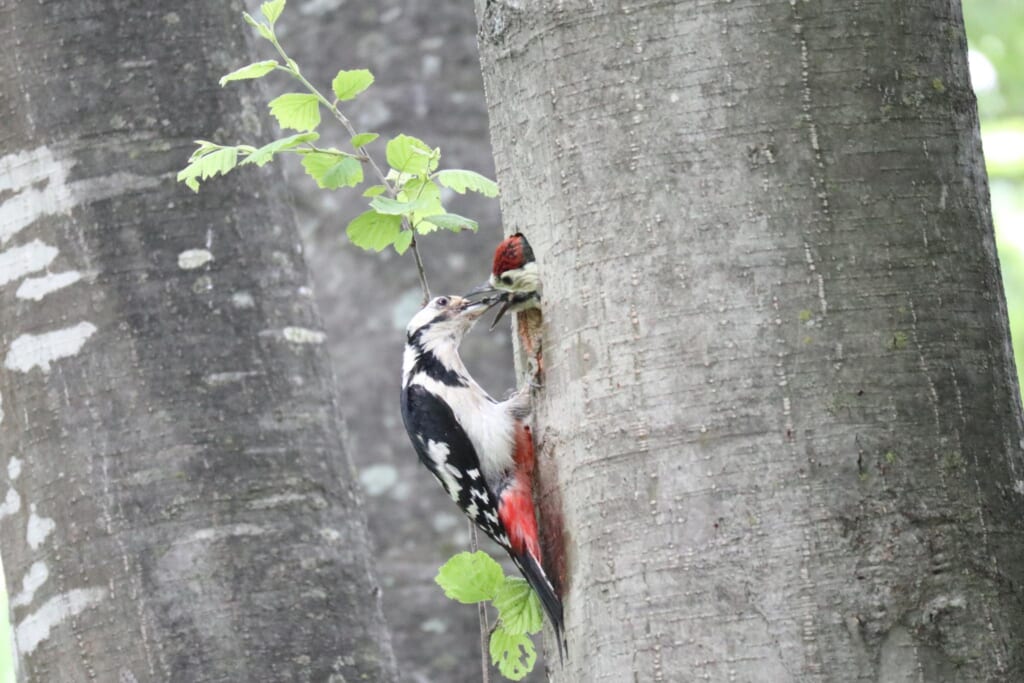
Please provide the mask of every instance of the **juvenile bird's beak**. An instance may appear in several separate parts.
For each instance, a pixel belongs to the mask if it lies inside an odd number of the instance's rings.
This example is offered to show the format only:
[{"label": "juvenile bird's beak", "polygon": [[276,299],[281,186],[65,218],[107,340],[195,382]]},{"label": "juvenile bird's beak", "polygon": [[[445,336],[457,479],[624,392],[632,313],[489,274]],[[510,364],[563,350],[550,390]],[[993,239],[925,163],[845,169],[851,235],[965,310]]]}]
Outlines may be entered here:
[{"label": "juvenile bird's beak", "polygon": [[483,283],[464,295],[467,298],[483,294],[489,295],[500,293],[500,290],[495,289],[489,281]]},{"label": "juvenile bird's beak", "polygon": [[515,294],[504,290],[497,289],[488,281],[475,288],[465,295],[465,298],[483,295],[483,298],[479,301],[489,303],[485,311],[500,303],[501,305],[496,316],[489,327],[491,332],[514,303]]},{"label": "juvenile bird's beak", "polygon": [[501,301],[501,297],[497,295],[493,295],[483,297],[474,301],[464,297],[459,312],[460,317],[464,317],[474,321],[484,314],[493,306]]},{"label": "juvenile bird's beak", "polygon": [[[513,296],[507,292],[502,295],[499,295],[499,300],[502,304],[497,313],[489,328],[489,332],[493,330],[513,303]],[[495,304],[491,304],[492,307]]]}]

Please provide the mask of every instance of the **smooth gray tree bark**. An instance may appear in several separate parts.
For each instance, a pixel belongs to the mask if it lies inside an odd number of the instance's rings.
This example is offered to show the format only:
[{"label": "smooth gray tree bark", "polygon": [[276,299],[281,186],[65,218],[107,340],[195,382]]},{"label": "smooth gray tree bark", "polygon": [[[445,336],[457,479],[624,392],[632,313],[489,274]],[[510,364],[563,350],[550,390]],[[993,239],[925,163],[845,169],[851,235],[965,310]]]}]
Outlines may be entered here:
[{"label": "smooth gray tree bark", "polygon": [[0,2],[0,274],[0,452],[0,536],[22,681],[389,681],[397,678],[369,559],[366,529],[343,441],[333,377],[300,243],[277,175],[247,169],[210,183],[196,196],[174,180],[198,137],[233,141],[277,134],[265,127],[262,98],[251,84],[221,91],[216,78],[251,59],[239,3],[65,2]]},{"label": "smooth gray tree bark", "polygon": [[[467,549],[467,527],[463,517],[418,461],[401,424],[397,404],[405,326],[420,304],[421,295],[411,255],[367,253],[351,245],[343,233],[348,220],[366,209],[365,200],[350,190],[320,191],[295,162],[286,176],[293,194],[333,361],[341,379],[340,392],[353,458],[364,489],[364,502],[383,591],[383,604],[403,682],[477,683],[480,679],[477,610],[449,601],[433,581],[439,566],[453,554]],[[377,79],[371,88],[345,108],[360,129],[382,134],[368,149],[382,161],[385,140],[399,132],[414,135],[442,149],[442,167],[471,169],[494,177],[471,3],[458,0],[349,0],[290,4],[278,23],[278,34],[307,77],[326,89],[339,68],[370,68]],[[420,241],[433,293],[463,293],[487,278],[493,251],[502,236],[497,201],[471,195],[446,197],[446,207],[480,222],[478,235],[439,233]],[[491,335],[478,328],[463,345],[463,355],[478,380],[498,397],[514,385],[509,328],[504,323]],[[326,124],[321,129],[330,144],[345,144],[346,138]],[[506,554],[482,537],[483,548],[502,561]],[[283,92],[281,84],[268,79],[270,91]],[[247,3],[255,12],[259,1]]]},{"label": "smooth gray tree bark", "polygon": [[480,46],[505,223],[526,231],[541,262],[545,287],[545,385],[538,397],[542,511],[549,528],[564,514],[564,552],[547,550],[566,569],[569,660],[555,681],[1024,681],[1024,467],[1021,412],[1008,334],[959,3],[934,0],[910,3],[806,2],[524,2],[477,0]]}]

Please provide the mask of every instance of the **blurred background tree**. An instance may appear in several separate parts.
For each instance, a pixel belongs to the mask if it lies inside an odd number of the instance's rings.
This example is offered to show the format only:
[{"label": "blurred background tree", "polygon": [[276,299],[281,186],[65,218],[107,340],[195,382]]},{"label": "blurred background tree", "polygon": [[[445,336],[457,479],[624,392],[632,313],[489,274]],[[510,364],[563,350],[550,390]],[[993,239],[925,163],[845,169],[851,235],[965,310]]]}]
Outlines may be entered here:
[{"label": "blurred background tree", "polygon": [[993,215],[1008,306],[1011,331],[1019,378],[1024,360],[1024,4],[1017,0],[964,0],[963,6],[968,37],[972,82],[977,96],[985,158],[989,177]]},{"label": "blurred background tree", "polygon": [[[321,200],[299,168],[291,169],[292,185],[312,269],[320,291],[316,292],[330,333],[336,372],[342,381],[342,400],[348,410],[353,456],[364,484],[385,595],[385,608],[402,670],[409,680],[457,680],[456,672],[473,672],[443,646],[475,637],[475,612],[455,612],[431,583],[420,581],[421,572],[464,544],[465,527],[456,516],[447,516],[448,505],[440,493],[401,510],[393,503],[422,477],[397,421],[397,374],[392,381],[374,370],[397,365],[402,339],[393,332],[416,307],[415,277],[342,245],[344,217],[362,209],[362,199],[339,207],[335,199]],[[312,72],[334,73],[330,69],[371,67],[379,79],[358,116],[382,135],[403,128],[442,148],[451,161],[491,174],[486,117],[475,50],[475,23],[470,2],[396,0],[308,0],[288,24],[292,32],[316,35],[296,57]],[[1024,11],[1022,0],[963,0],[973,84],[977,94],[999,251],[1019,374],[1024,362]],[[488,252],[498,238],[496,202],[452,207],[482,223],[480,239],[449,238],[444,248],[427,254],[439,291],[479,280],[487,267]],[[479,338],[470,357],[510,357],[507,334]],[[14,683],[7,620],[0,617],[0,683]],[[512,381],[512,375],[484,364],[481,378],[496,392]],[[380,352],[372,363],[356,350],[368,344]],[[0,589],[0,615],[7,612],[6,597]],[[440,545],[434,553],[423,553],[425,546]],[[418,94],[411,100],[403,95],[412,88]]]}]

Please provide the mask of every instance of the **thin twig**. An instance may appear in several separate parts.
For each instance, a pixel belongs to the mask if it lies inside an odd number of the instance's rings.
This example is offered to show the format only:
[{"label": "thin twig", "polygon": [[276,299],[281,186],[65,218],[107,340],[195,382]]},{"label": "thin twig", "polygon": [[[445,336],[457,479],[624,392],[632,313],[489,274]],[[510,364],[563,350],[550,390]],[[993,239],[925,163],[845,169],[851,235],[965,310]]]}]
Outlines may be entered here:
[{"label": "thin twig", "polygon": [[421,288],[423,293],[423,302],[424,306],[430,299],[430,290],[426,279],[424,266],[417,245],[415,235],[414,235],[410,246],[413,252],[419,275]]},{"label": "thin twig", "polygon": [[[328,108],[352,138],[357,134],[355,129],[348,118],[337,108],[337,100],[331,102],[311,83],[301,74],[296,63],[289,57],[275,37],[271,42],[285,62],[285,66],[279,68],[289,73],[298,80]],[[413,251],[423,297],[423,304],[430,300],[430,292],[421,255],[419,251],[414,229],[406,216],[402,216],[402,229],[412,231],[413,237],[409,247]],[[397,197],[398,192],[377,163],[365,149],[354,148],[360,153],[363,160],[370,165],[385,188],[389,196],[393,198]]]},{"label": "thin twig", "polygon": [[[490,629],[485,602],[478,602],[478,611],[480,630],[480,642],[482,683],[490,683],[488,659]],[[470,546],[471,552],[475,552],[479,549],[477,528],[471,519],[469,522]]]}]

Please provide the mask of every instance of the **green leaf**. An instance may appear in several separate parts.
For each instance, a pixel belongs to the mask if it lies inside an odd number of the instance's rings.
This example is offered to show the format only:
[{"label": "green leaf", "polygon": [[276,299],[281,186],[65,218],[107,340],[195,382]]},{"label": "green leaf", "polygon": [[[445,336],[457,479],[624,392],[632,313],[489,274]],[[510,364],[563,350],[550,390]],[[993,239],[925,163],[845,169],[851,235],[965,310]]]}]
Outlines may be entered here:
[{"label": "green leaf", "polygon": [[361,133],[352,137],[350,142],[353,147],[358,149],[366,145],[375,140],[380,136],[376,133]]},{"label": "green leaf", "polygon": [[370,198],[375,197],[384,193],[387,188],[383,185],[373,185],[364,190],[361,196]]},{"label": "green leaf", "polygon": [[287,93],[272,100],[269,104],[270,112],[278,121],[279,125],[283,128],[301,131],[312,131],[318,126],[320,121],[319,102],[315,94]]},{"label": "green leaf", "polygon": [[243,12],[243,19],[251,26],[257,29],[261,36],[269,41],[273,42],[274,36],[270,27],[260,22],[259,22],[246,12]]},{"label": "green leaf", "polygon": [[405,253],[411,245],[414,235],[412,231],[408,230],[403,230],[396,239],[394,243],[394,247],[397,253],[401,255]]},{"label": "green leaf", "polygon": [[323,177],[324,186],[331,189],[341,187],[354,187],[363,182],[363,167],[359,160],[349,157],[345,157],[328,170]]},{"label": "green leaf", "polygon": [[219,173],[223,175],[233,169],[237,163],[237,150],[233,147],[225,147],[202,157],[199,161],[204,162],[204,169],[202,175],[204,179],[215,175]]},{"label": "green leaf", "polygon": [[315,141],[319,138],[319,134],[314,132],[300,133],[276,140],[269,143],[252,152],[241,164],[255,164],[261,167],[270,161],[276,152],[293,148],[303,143]]},{"label": "green leaf", "polygon": [[435,181],[422,178],[414,178],[407,183],[398,194],[398,199],[403,200],[411,196],[427,204],[413,212],[413,222],[416,226],[416,231],[422,234],[428,234],[441,227],[430,221],[430,217],[445,214],[444,208],[441,204],[441,189]]},{"label": "green leaf", "polygon": [[192,161],[199,157],[204,155],[215,149],[221,148],[220,146],[212,142],[199,139],[193,142],[197,145],[197,149],[193,151],[192,155],[190,156],[189,161]]},{"label": "green leaf", "polygon": [[237,158],[238,150],[234,147],[208,147],[206,153],[193,159],[186,168],[178,173],[177,180],[183,182],[194,192],[198,192],[200,178],[204,180],[218,174],[225,175],[237,165]]},{"label": "green leaf", "polygon": [[466,170],[450,169],[438,172],[436,178],[440,184],[460,194],[464,194],[467,190],[479,193],[488,197],[497,197],[499,192],[497,183],[476,172]]},{"label": "green leaf", "polygon": [[478,228],[477,222],[456,214],[446,213],[445,214],[433,215],[424,217],[423,220],[442,228],[456,232],[466,229],[476,232]]},{"label": "green leaf", "polygon": [[504,576],[501,566],[482,550],[473,553],[461,552],[452,557],[440,568],[435,581],[444,591],[447,597],[464,604],[472,604],[492,599],[503,582]]},{"label": "green leaf", "polygon": [[377,196],[370,201],[370,206],[378,212],[383,214],[394,215],[409,215],[418,209],[426,206],[426,201],[420,200],[401,201],[381,196]]},{"label": "green leaf", "polygon": [[400,174],[425,174],[429,172],[429,168],[434,151],[422,141],[414,137],[402,134],[389,141],[386,148],[386,158],[389,165]]},{"label": "green leaf", "polygon": [[271,25],[272,26],[280,16],[286,4],[286,0],[272,0],[261,4],[261,11]]},{"label": "green leaf", "polygon": [[401,187],[417,177],[413,175],[405,173],[399,173],[393,169],[389,169],[386,178],[389,182],[391,182],[397,187]]},{"label": "green leaf", "polygon": [[410,216],[420,234],[427,234],[436,230],[440,227],[429,222],[425,217],[446,213],[441,201],[440,188],[437,184],[430,180],[422,178],[410,179],[396,197],[401,201],[419,200],[421,204]]},{"label": "green leaf", "polygon": [[539,633],[543,624],[543,616],[541,604],[537,595],[524,579],[517,577],[506,577],[504,584],[499,588],[493,600],[493,604],[498,611],[502,626],[507,632],[514,635]]},{"label": "green leaf", "polygon": [[440,190],[439,186],[431,180],[417,177],[408,180],[398,194],[398,199],[403,201],[419,199],[428,202],[429,208],[433,209],[432,213],[443,213],[444,209],[441,203]]},{"label": "green leaf", "polygon": [[374,82],[374,77],[370,71],[366,69],[359,69],[355,70],[340,70],[332,82],[332,89],[338,100],[343,101],[351,100],[364,91]]},{"label": "green leaf", "polygon": [[503,676],[510,680],[517,681],[521,680],[532,671],[536,661],[536,651],[530,638],[522,634],[511,634],[502,627],[498,627],[491,635],[489,649],[492,663],[496,665]]},{"label": "green leaf", "polygon": [[401,217],[396,215],[384,215],[371,210],[363,213],[349,223],[346,231],[350,239],[355,245],[367,250],[381,251],[396,241],[401,231]]},{"label": "green leaf", "polygon": [[246,79],[256,79],[264,76],[275,69],[278,65],[277,60],[268,60],[254,63],[253,63],[234,71],[222,77],[219,82],[221,87],[225,86],[227,82]]},{"label": "green leaf", "polygon": [[303,156],[302,163],[308,175],[314,178],[321,189],[336,189],[340,187],[354,187],[363,181],[363,171],[361,163],[352,157],[324,152],[311,152]]},{"label": "green leaf", "polygon": [[314,178],[321,187],[320,180],[327,171],[339,161],[340,157],[331,153],[313,151],[303,155],[301,163],[307,174]]}]

